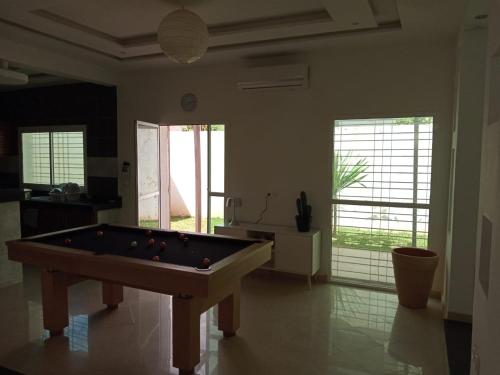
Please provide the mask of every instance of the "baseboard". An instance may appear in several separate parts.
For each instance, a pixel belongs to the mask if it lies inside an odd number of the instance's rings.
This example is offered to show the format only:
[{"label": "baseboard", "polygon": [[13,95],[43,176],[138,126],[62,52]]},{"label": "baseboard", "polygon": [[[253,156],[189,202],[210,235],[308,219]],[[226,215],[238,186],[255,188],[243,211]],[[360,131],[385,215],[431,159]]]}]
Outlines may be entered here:
[{"label": "baseboard", "polygon": [[327,283],[331,280],[329,280],[329,276],[325,274],[317,274],[313,276],[313,278],[314,282],[321,283]]},{"label": "baseboard", "polygon": [[430,298],[442,300],[441,299],[442,296],[440,291],[431,291],[429,295],[430,297]]},{"label": "baseboard", "polygon": [[448,320],[456,321],[461,322],[468,323],[472,323],[472,315],[468,314],[458,313],[448,311],[446,318]]}]

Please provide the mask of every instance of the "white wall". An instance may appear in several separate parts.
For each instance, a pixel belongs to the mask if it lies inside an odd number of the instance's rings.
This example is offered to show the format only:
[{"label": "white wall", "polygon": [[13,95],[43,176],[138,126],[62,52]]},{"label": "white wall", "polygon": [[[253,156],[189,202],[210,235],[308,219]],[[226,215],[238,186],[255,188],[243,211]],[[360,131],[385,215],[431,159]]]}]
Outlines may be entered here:
[{"label": "white wall", "polygon": [[455,129],[453,134],[452,157],[454,157],[454,172],[451,178],[450,212],[446,256],[446,295],[444,299],[446,310],[446,316],[451,319],[468,320],[472,315],[474,284],[474,272],[477,213],[479,201],[479,186],[481,155],[481,141],[484,99],[484,84],[486,64],[486,51],[487,29],[469,29],[461,32],[457,52],[457,83]]},{"label": "white wall", "polygon": [[[311,67],[311,89],[297,91],[239,92],[236,87],[237,77],[241,67],[235,64],[207,67],[128,73],[118,86],[119,160],[134,163],[133,144],[134,120],[138,119],[158,123],[226,123],[226,192],[243,200],[238,216],[241,221],[255,221],[264,206],[265,193],[275,193],[263,222],[288,225],[294,225],[295,199],[302,189],[308,193],[313,209],[313,226],[322,228],[323,233],[322,274],[329,274],[331,238],[331,183],[332,123],[337,118],[359,117],[433,115],[435,119],[434,150],[434,175],[432,186],[430,229],[430,247],[443,255],[445,246],[454,67],[454,49],[452,42],[440,45],[394,45],[390,47],[310,53],[302,59]],[[124,204],[123,221],[133,223],[135,218],[134,205],[135,196],[134,185],[122,181],[121,190]],[[198,109],[192,113],[183,113],[179,105],[181,94],[193,91],[198,97]],[[443,278],[437,277],[435,289],[439,289]]]},{"label": "white wall", "polygon": [[[500,96],[500,60],[499,56],[500,48],[500,3],[496,1],[490,1],[488,40],[488,64],[486,80],[485,110],[483,130],[481,174],[480,183],[480,201],[478,215],[478,238],[476,250],[476,270],[474,300],[473,327],[472,341],[473,347],[473,362],[471,368],[471,375],[496,375],[500,373],[500,249],[500,108],[498,104]],[[492,224],[491,249],[491,257],[489,262],[485,259],[481,262],[481,248],[482,218],[483,214],[487,216]],[[481,266],[490,273],[488,294],[484,290],[479,281]]]}]

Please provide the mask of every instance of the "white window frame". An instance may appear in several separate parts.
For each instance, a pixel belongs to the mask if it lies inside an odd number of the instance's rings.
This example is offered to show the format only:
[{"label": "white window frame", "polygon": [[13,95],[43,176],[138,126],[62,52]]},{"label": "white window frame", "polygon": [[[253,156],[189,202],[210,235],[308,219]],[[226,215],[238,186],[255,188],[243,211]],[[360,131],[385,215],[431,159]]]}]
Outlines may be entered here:
[{"label": "white window frame", "polygon": [[[18,132],[19,165],[19,179],[21,187],[36,190],[49,191],[54,187],[59,185],[52,183],[53,179],[53,165],[52,146],[52,142],[49,143],[50,151],[50,174],[51,184],[38,184],[24,183],[23,164],[23,158],[22,135],[24,133],[43,133],[66,132],[83,132],[83,147],[84,169],[84,186],[82,187],[82,192],[87,192],[87,187],[88,183],[87,176],[88,178],[87,169],[87,132],[86,125],[65,125],[63,126],[48,126],[26,127],[19,127]],[[52,136],[50,136],[50,140],[52,140]]]},{"label": "white window frame", "polygon": [[[210,230],[212,225],[211,220],[212,213],[211,210],[211,197],[222,197],[224,201],[224,206],[225,208],[226,203],[227,179],[227,168],[226,170],[227,162],[227,142],[227,133],[226,131],[227,127],[226,123],[215,123],[207,124],[207,192],[207,234],[213,234]],[[211,171],[212,161],[211,157],[212,143],[212,126],[220,124],[224,127],[224,192],[216,191],[212,191],[211,182]],[[226,225],[226,213],[224,208],[224,214],[223,220]]]},{"label": "white window frame", "polygon": [[[373,201],[330,198],[332,212],[334,205],[345,205],[383,207],[393,207],[413,209],[413,219],[417,209],[427,209],[429,213],[428,217],[427,244],[427,248],[433,248],[432,237],[432,229],[430,224],[433,208],[431,203],[433,194],[433,176],[435,172],[434,154],[435,150],[436,132],[439,122],[439,117],[436,113],[430,112],[409,112],[391,114],[383,113],[372,113],[356,115],[346,115],[333,119],[330,148],[331,147],[333,157],[335,150],[335,125],[337,121],[350,120],[406,118],[413,117],[431,117],[433,126],[432,131],[432,148],[431,159],[432,157],[430,188],[429,193],[429,201],[426,203],[419,203],[415,202],[415,195],[412,203],[377,201]],[[340,277],[332,275],[332,250],[329,253],[329,265],[330,269],[329,280],[342,283],[359,286],[360,285],[371,288],[379,288],[393,290],[393,288],[390,284],[386,284],[368,281]],[[330,181],[334,180],[333,179],[332,157],[329,165]],[[416,232],[414,227],[412,230],[412,243],[415,244]],[[416,181],[414,181],[414,195],[416,191]],[[330,249],[333,249],[333,241],[330,241]],[[334,189],[330,184],[330,195]],[[333,227],[333,222],[330,220],[330,227]],[[414,172],[417,167],[414,163]],[[413,150],[419,145],[415,144]],[[333,213],[329,216],[333,217]]]}]

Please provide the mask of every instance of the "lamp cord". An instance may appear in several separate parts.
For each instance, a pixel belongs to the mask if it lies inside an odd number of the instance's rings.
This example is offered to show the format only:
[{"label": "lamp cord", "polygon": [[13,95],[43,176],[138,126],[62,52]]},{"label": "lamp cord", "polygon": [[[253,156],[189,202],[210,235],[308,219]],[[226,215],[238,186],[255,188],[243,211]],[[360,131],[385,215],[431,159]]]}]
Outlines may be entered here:
[{"label": "lamp cord", "polygon": [[265,207],[261,212],[259,216],[259,218],[255,223],[255,224],[259,224],[263,219],[263,217],[265,213],[268,209],[268,201],[271,195],[270,193],[267,193],[265,201]]}]

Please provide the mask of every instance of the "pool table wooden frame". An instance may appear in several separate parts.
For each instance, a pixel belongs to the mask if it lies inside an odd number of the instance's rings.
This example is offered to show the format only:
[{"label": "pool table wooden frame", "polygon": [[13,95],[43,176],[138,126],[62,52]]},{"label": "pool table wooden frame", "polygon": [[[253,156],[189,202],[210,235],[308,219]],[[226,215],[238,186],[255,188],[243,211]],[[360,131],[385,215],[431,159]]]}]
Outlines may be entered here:
[{"label": "pool table wooden frame", "polygon": [[[9,259],[42,268],[41,277],[44,327],[52,335],[60,335],[68,324],[68,286],[86,279],[98,280],[102,282],[102,301],[110,308],[116,308],[123,299],[123,286],[147,290],[173,296],[173,364],[183,374],[193,373],[195,366],[200,362],[200,315],[214,305],[218,304],[218,328],[223,331],[225,337],[233,336],[239,327],[241,278],[271,259],[271,248],[272,242],[263,240],[252,244],[212,265],[209,271],[198,271],[191,267],[177,265],[115,255],[95,255],[91,251],[74,249],[29,241],[41,237],[83,229],[98,228],[101,224],[82,227],[6,242]],[[119,225],[110,225],[119,228],[138,228]],[[220,235],[208,235],[213,237],[234,238]],[[208,236],[203,234],[188,233],[191,235]]]}]

